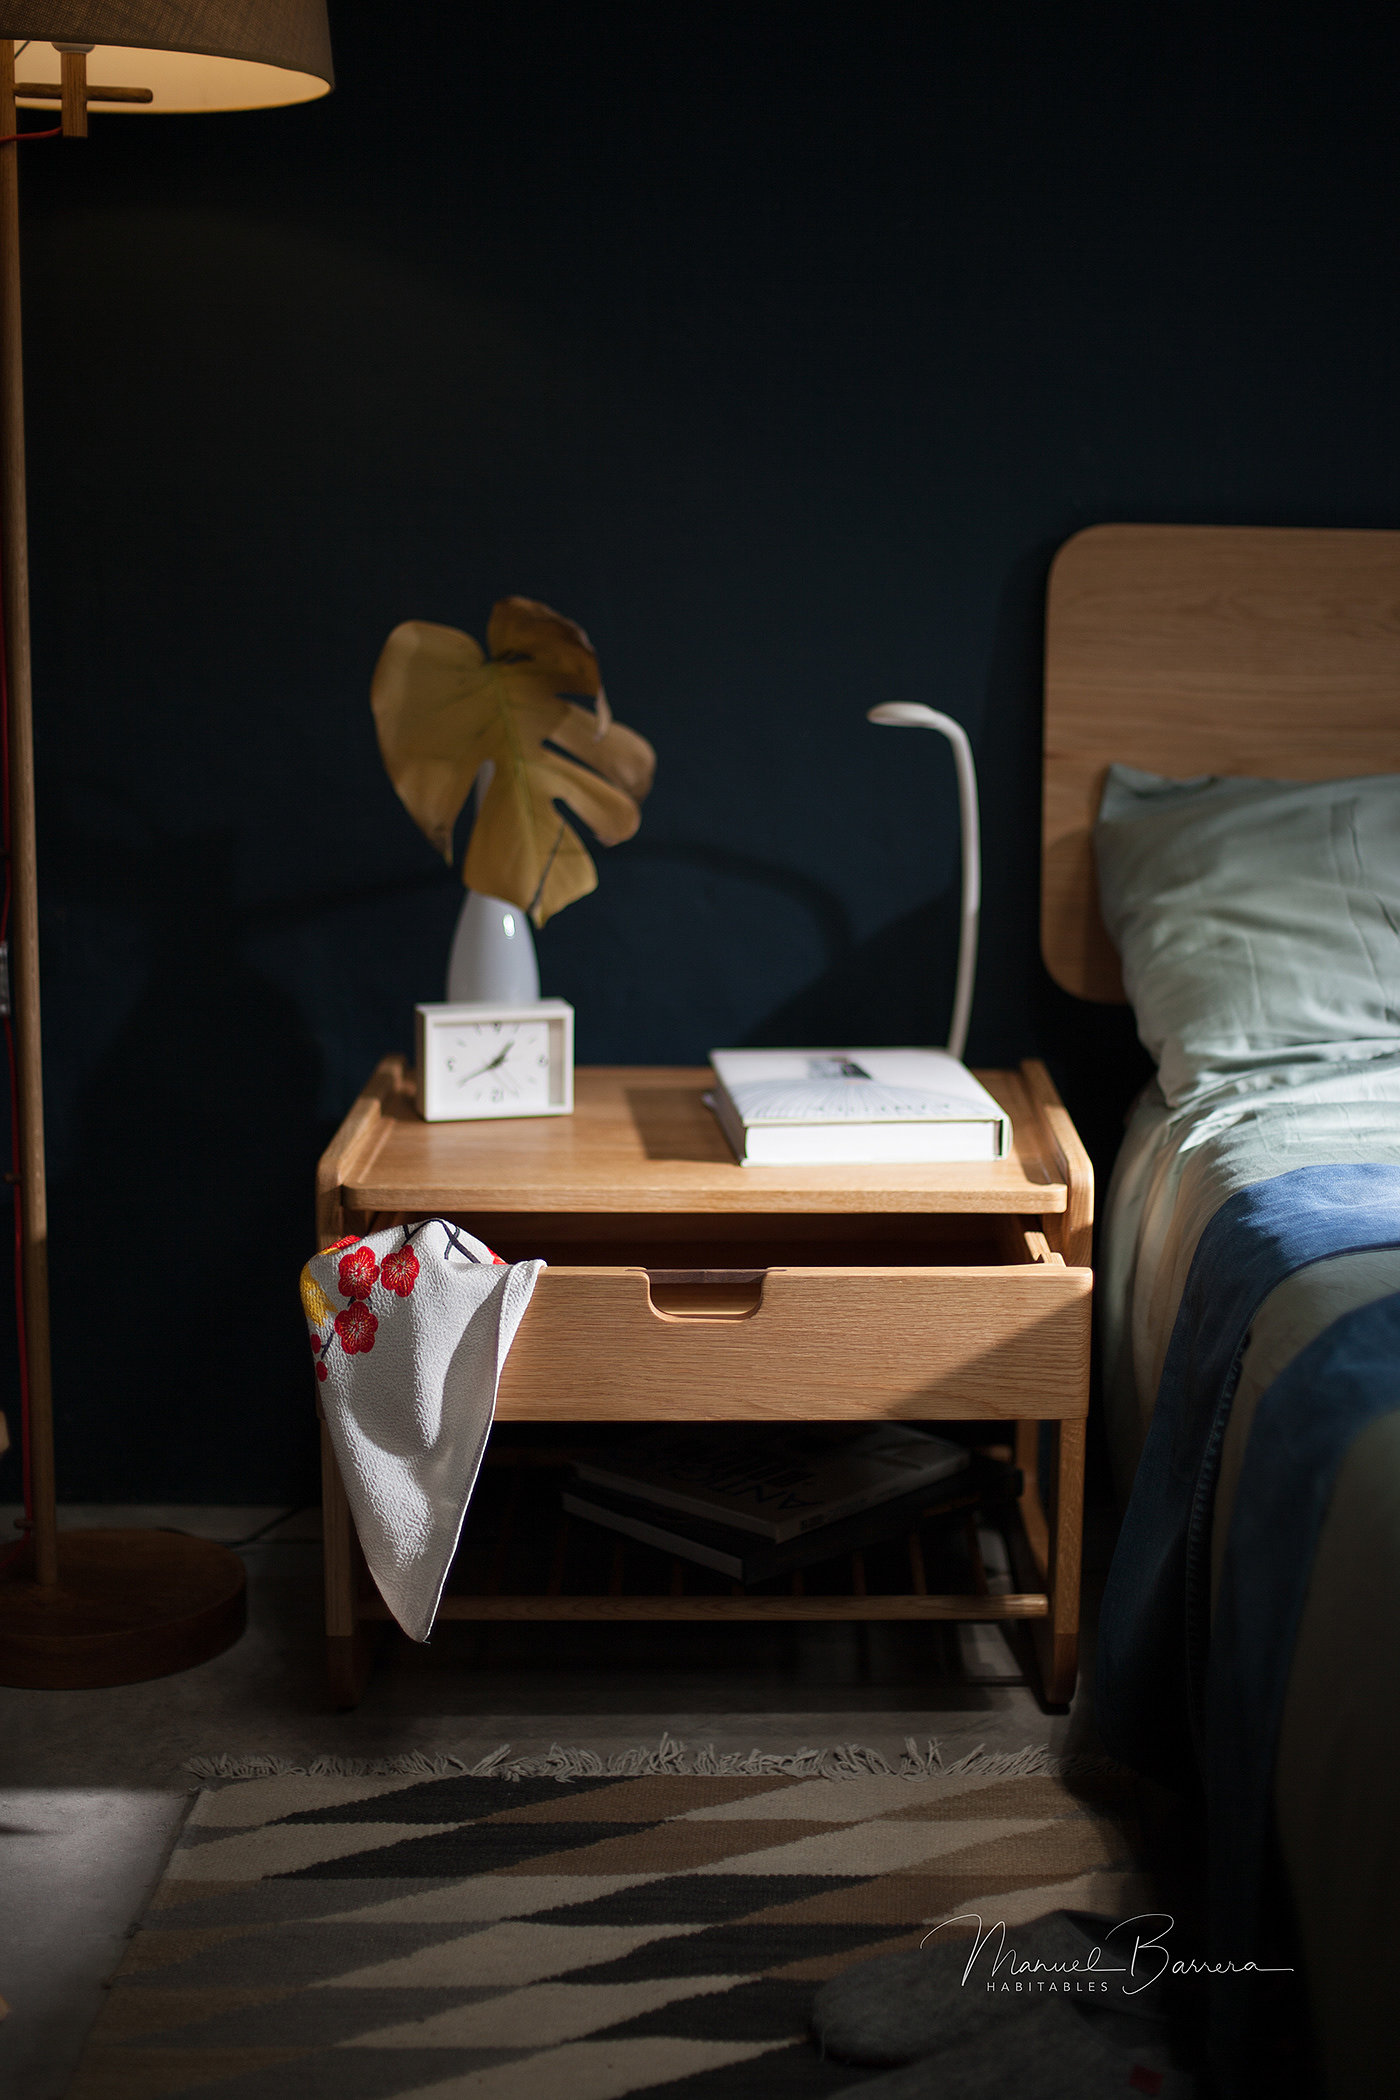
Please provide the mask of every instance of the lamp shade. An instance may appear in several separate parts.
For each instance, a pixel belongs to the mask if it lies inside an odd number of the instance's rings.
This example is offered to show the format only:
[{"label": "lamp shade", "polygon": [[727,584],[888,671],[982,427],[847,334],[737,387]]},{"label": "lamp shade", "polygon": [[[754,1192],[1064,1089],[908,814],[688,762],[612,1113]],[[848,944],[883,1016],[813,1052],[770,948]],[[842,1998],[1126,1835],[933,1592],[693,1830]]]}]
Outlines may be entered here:
[{"label": "lamp shade", "polygon": [[[55,43],[90,46],[86,76],[90,87],[123,86],[151,89],[151,103],[91,103],[92,114],[211,111],[270,107],[314,99],[335,84],[325,0],[0,0],[0,38],[14,38],[18,81],[58,85],[61,65]],[[38,106],[21,94],[21,105]]]}]

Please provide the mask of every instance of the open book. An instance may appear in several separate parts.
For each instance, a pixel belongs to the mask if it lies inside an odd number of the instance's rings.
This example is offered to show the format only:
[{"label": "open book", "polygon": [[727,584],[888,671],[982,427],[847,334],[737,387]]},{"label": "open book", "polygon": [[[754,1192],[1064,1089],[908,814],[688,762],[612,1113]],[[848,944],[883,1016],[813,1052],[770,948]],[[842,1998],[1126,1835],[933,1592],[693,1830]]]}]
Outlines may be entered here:
[{"label": "open book", "polygon": [[717,1050],[710,1053],[718,1084],[707,1098],[741,1164],[906,1164],[1000,1160],[1010,1151],[1011,1131],[1007,1114],[961,1062],[940,1049],[895,1048],[847,1050]]}]

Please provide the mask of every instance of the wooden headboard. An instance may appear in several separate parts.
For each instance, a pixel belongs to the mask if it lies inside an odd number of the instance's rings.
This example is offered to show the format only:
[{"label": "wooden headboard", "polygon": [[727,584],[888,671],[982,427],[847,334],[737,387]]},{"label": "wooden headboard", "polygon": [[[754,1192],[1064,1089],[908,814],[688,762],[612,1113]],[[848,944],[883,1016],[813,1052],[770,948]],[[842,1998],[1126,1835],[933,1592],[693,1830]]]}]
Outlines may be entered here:
[{"label": "wooden headboard", "polygon": [[1048,586],[1045,679],[1041,940],[1045,963],[1058,984],[1084,998],[1122,1002],[1118,957],[1101,922],[1090,840],[1107,766],[1114,761],[1173,776],[1220,774],[1315,780],[1400,770],[1400,532],[1155,526],[1097,526],[1070,538],[1054,559]]}]

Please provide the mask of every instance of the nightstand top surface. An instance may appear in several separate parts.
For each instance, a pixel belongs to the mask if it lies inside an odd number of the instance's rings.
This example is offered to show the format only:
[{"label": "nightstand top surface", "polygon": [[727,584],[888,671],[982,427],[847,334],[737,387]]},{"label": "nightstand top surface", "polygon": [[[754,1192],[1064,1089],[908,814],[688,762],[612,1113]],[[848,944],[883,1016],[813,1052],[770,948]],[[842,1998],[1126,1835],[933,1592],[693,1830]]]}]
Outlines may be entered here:
[{"label": "nightstand top surface", "polygon": [[346,1206],[358,1212],[441,1211],[499,1213],[729,1214],[917,1212],[1042,1213],[1065,1211],[1068,1193],[1050,1131],[1021,1072],[981,1071],[977,1075],[1012,1117],[1014,1151],[1004,1162],[903,1166],[739,1166],[702,1096],[714,1080],[706,1067],[579,1067],[575,1076],[575,1108],[572,1115],[460,1123],[426,1123],[417,1115],[413,1077],[400,1058],[384,1060],[322,1162],[322,1186],[339,1187]]}]

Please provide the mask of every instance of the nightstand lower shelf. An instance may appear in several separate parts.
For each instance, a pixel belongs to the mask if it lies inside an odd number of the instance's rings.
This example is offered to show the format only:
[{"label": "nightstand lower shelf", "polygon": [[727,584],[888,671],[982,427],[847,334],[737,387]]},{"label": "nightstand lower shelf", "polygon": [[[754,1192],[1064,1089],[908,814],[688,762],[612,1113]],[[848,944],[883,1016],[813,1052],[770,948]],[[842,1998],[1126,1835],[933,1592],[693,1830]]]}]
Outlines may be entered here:
[{"label": "nightstand lower shelf", "polygon": [[[1048,1634],[1056,1596],[1042,1557],[1047,1528],[1036,1487],[1024,1481],[1017,1499],[927,1520],[890,1540],[749,1589],[676,1556],[622,1538],[561,1512],[556,1495],[568,1460],[518,1463],[504,1453],[483,1477],[438,1615],[439,1623],[492,1624],[662,1621],[728,1625],[790,1623],[1034,1623],[1037,1634]],[[370,1663],[369,1629],[391,1624],[391,1614],[369,1579],[357,1549],[352,1631],[330,1641],[331,1686],[338,1705],[356,1704]],[[991,1588],[978,1535],[990,1528],[1001,1534],[1013,1572],[1026,1588]],[[508,1566],[512,1530],[537,1542],[535,1581],[521,1580],[521,1568]],[[1063,1461],[1072,1485],[1082,1476],[1082,1425],[1063,1445]],[[1046,1666],[1054,1660],[1041,1643],[1042,1692],[1049,1703],[1063,1703],[1069,1690],[1051,1682]],[[960,1551],[971,1587],[931,1587],[949,1573],[947,1561]]]}]

